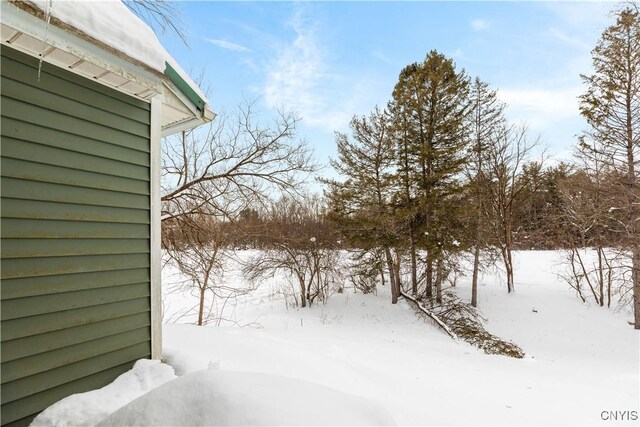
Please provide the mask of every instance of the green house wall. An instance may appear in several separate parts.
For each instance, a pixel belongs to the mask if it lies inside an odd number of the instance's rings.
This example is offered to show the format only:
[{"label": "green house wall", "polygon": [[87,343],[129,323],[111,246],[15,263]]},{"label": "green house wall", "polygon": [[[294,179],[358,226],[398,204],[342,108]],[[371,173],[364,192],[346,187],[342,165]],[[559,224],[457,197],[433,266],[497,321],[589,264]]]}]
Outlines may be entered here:
[{"label": "green house wall", "polygon": [[40,411],[67,395],[102,387],[130,368],[136,359],[150,357],[150,104],[44,62],[38,82],[38,60],[3,45],[1,53],[0,155],[1,159],[1,275],[0,296],[1,420],[3,425],[26,425]]}]

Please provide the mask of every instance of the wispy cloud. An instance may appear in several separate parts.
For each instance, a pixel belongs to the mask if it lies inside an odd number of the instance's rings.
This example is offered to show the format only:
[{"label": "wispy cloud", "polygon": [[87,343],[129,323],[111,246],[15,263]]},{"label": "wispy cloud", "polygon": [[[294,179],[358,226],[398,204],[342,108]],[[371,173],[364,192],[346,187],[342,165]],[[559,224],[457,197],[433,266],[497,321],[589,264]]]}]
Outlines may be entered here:
[{"label": "wispy cloud", "polygon": [[330,62],[329,51],[322,43],[319,34],[318,22],[307,18],[304,7],[297,7],[288,25],[294,31],[294,38],[280,47],[274,59],[268,66],[267,78],[263,91],[264,100],[270,108],[284,108],[295,111],[302,116],[305,125],[318,126],[330,131],[344,128],[360,105],[366,103],[365,99],[371,92],[372,85],[368,84],[366,78],[337,71]]},{"label": "wispy cloud", "polygon": [[513,119],[529,123],[534,129],[543,130],[552,124],[573,119],[579,119],[579,96],[584,90],[578,86],[561,89],[535,88],[526,88],[504,89],[498,90],[498,98],[507,104],[507,114]]},{"label": "wispy cloud", "polygon": [[576,37],[571,36],[560,30],[555,28],[549,29],[549,33],[554,39],[566,44],[580,49],[589,51],[591,48],[591,46],[583,41]]},{"label": "wispy cloud", "polygon": [[239,44],[234,43],[223,39],[218,39],[204,38],[205,41],[212,44],[224,49],[236,51],[241,52],[249,52],[252,51],[248,48]]},{"label": "wispy cloud", "polygon": [[371,52],[371,56],[376,59],[385,64],[389,65],[393,65],[394,63],[389,57],[389,56],[381,51],[376,49]]},{"label": "wispy cloud", "polygon": [[481,19],[475,19],[470,22],[470,25],[473,31],[482,31],[487,30],[490,26],[489,22],[485,20]]},{"label": "wispy cloud", "polygon": [[507,89],[498,91],[498,97],[509,105],[521,109],[539,113],[546,113],[555,116],[564,116],[577,114],[578,98],[583,89],[579,87],[557,90],[547,89]]}]

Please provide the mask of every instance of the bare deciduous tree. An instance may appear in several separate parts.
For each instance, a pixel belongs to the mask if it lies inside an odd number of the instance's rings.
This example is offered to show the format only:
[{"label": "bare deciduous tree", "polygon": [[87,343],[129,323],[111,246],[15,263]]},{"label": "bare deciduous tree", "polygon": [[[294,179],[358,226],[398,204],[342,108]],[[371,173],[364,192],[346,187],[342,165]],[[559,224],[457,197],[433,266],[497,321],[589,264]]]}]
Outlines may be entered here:
[{"label": "bare deciduous tree", "polygon": [[494,144],[489,147],[487,165],[490,171],[490,178],[489,187],[492,224],[496,240],[499,244],[507,280],[507,290],[510,294],[514,289],[514,270],[512,254],[513,248],[513,230],[514,210],[523,190],[528,187],[529,182],[523,173],[524,166],[531,157],[533,151],[539,142],[538,138],[530,139],[526,126],[504,126],[498,130]]},{"label": "bare deciduous tree", "polygon": [[198,131],[184,132],[163,144],[162,219],[188,223],[190,216],[204,213],[232,220],[244,209],[259,204],[264,204],[274,193],[297,194],[301,185],[317,168],[312,156],[312,152],[305,140],[296,138],[296,127],[299,120],[294,114],[280,113],[272,124],[258,123],[253,102],[239,108],[234,120],[220,117],[203,132]]},{"label": "bare deciduous tree", "polygon": [[469,160],[465,166],[465,172],[471,188],[471,200],[474,205],[470,210],[471,221],[474,229],[472,238],[473,254],[471,306],[477,307],[477,295],[479,275],[481,267],[481,252],[490,248],[487,223],[488,205],[487,177],[491,175],[487,168],[489,148],[494,143],[493,139],[497,134],[497,129],[505,123],[504,112],[505,104],[498,100],[496,92],[490,89],[488,84],[476,77],[471,86],[470,95],[472,112],[469,117],[470,143],[470,151]]},{"label": "bare deciduous tree", "polygon": [[187,39],[183,29],[184,27],[180,12],[176,6],[176,2],[165,0],[124,0],[124,4],[133,12],[150,26],[157,32],[164,33],[168,31],[173,33],[179,37],[186,46],[187,44]]},{"label": "bare deciduous tree", "polygon": [[[197,313],[197,325],[205,325],[212,314],[213,303],[217,299],[222,299],[226,301],[248,292],[250,288],[239,288],[224,285],[223,280],[226,262],[231,256],[227,234],[224,225],[217,219],[207,216],[199,216],[195,221],[200,225],[196,228],[190,228],[185,231],[190,235],[184,237],[183,241],[174,243],[166,252],[169,262],[178,268],[184,280],[176,284],[173,290],[188,291],[196,294],[198,298]],[[209,298],[209,308],[205,305]],[[219,312],[217,316],[222,317],[223,313]]]},{"label": "bare deciduous tree", "polygon": [[630,266],[633,284],[635,329],[640,329],[640,230],[639,222],[640,212],[640,174],[638,170],[640,155],[640,15],[636,4],[632,3],[616,13],[616,22],[605,30],[592,53],[594,74],[582,77],[587,87],[586,93],[581,96],[580,112],[590,125],[590,129],[581,137],[580,148],[584,154],[598,159],[615,179],[611,187],[610,191],[620,194],[620,203],[610,207],[620,214],[616,217],[619,227],[615,246],[627,249],[632,254]]},{"label": "bare deciduous tree", "polygon": [[330,237],[320,234],[314,228],[319,222],[319,217],[325,217],[324,206],[320,198],[307,196],[298,199],[284,198],[273,205],[269,215],[270,228],[267,232],[269,237],[268,247],[262,250],[246,264],[244,271],[245,277],[253,284],[272,276],[277,272],[282,273],[297,286],[296,303],[303,307],[311,306],[316,300],[325,302],[332,293],[343,286],[343,272],[340,253],[335,246]]}]

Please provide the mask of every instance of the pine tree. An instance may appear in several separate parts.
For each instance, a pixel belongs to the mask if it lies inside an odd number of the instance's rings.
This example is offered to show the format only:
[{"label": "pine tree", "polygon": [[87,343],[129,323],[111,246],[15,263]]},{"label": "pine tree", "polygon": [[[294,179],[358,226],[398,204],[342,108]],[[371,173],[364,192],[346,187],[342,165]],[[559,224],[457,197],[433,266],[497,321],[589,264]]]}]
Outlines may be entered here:
[{"label": "pine tree", "polygon": [[392,187],[391,177],[394,160],[388,131],[387,114],[376,107],[369,117],[354,117],[350,122],[351,136],[341,133],[336,133],[338,158],[331,161],[333,168],[344,177],[344,181],[327,180],[328,190],[326,194],[330,204],[330,217],[354,246],[373,252],[381,249],[387,267],[392,289],[392,303],[396,303],[400,294],[400,278],[398,274],[397,261],[393,258],[392,247],[397,243],[398,237],[394,229],[393,215],[389,212],[389,203]]},{"label": "pine tree", "polygon": [[[399,162],[401,179],[407,191],[405,202],[410,205],[408,198],[414,196],[417,208],[411,220],[418,223],[410,231],[415,233],[416,243],[426,249],[426,297],[432,297],[434,281],[438,292],[436,299],[440,299],[440,287],[443,276],[434,269],[453,240],[449,235],[450,230],[447,226],[453,208],[446,204],[452,201],[450,196],[461,190],[458,181],[465,160],[465,120],[469,112],[468,94],[469,82],[464,71],[457,72],[452,60],[435,51],[431,51],[422,63],[414,63],[404,68],[394,89],[390,109],[394,119],[396,136],[401,135],[394,143],[400,156]],[[417,194],[410,194],[414,188]]]},{"label": "pine tree", "polygon": [[620,195],[619,206],[611,206],[620,215],[617,219],[622,226],[618,231],[617,245],[628,249],[632,256],[631,266],[634,301],[635,328],[640,330],[640,225],[638,221],[640,214],[640,178],[638,169],[640,160],[640,14],[636,7],[627,7],[616,13],[616,22],[605,30],[592,53],[594,74],[581,77],[587,86],[587,92],[581,96],[580,112],[590,125],[590,130],[581,137],[580,148],[584,154],[604,164],[607,172],[618,176],[612,191]]}]

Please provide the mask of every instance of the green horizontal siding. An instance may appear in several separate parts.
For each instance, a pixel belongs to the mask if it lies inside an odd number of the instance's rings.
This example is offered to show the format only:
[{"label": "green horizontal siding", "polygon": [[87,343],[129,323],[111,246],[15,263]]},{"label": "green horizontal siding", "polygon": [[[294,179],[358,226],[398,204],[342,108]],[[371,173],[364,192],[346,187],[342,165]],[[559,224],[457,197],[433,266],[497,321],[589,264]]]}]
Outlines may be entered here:
[{"label": "green horizontal siding", "polygon": [[1,67],[0,130],[2,141],[0,176],[1,277],[0,312],[2,424],[26,425],[38,412],[67,395],[103,386],[131,367],[135,360],[150,356],[150,111],[150,105],[45,62],[39,82],[36,59],[3,46]]},{"label": "green horizontal siding", "polygon": [[[67,155],[73,155],[74,153],[89,154],[90,156],[82,159],[90,160],[93,158],[119,161],[149,167],[149,161],[148,150],[144,151],[129,148],[129,144],[124,141],[117,140],[112,144],[87,137],[75,135],[71,133],[53,129],[45,128],[38,124],[34,124],[21,120],[12,119],[8,117],[3,117],[3,137],[52,147]],[[77,168],[84,165],[76,165]]]},{"label": "green horizontal siding", "polygon": [[4,196],[3,200],[2,211],[4,216],[8,218],[39,219],[61,220],[84,221],[119,223],[149,224],[150,220],[150,212],[146,209],[119,208],[100,206],[93,206],[69,203],[54,202],[31,200],[15,199]]},{"label": "green horizontal siding", "polygon": [[[29,357],[6,362],[2,366],[1,376],[3,384],[23,379],[30,376],[65,366],[76,362],[93,358],[105,353],[105,348],[114,351],[140,343],[147,342],[150,338],[148,327],[141,328],[85,342],[71,346],[61,348]],[[2,404],[19,398],[8,393],[2,393]]]},{"label": "green horizontal siding", "polygon": [[149,227],[138,224],[78,221],[44,220],[20,219],[10,218],[3,218],[1,225],[1,232],[2,238],[108,238],[145,238],[149,237]]},{"label": "green horizontal siding", "polygon": [[3,136],[3,157],[18,159],[27,159],[31,162],[39,164],[46,164],[65,167],[72,170],[84,170],[91,171],[105,175],[111,175],[141,180],[147,179],[149,174],[149,167],[143,166],[88,154],[51,146]]},{"label": "green horizontal siding", "polygon": [[65,131],[79,136],[86,135],[87,137],[102,140],[109,140],[104,133],[112,133],[115,137],[112,141],[117,141],[126,142],[129,147],[137,150],[144,151],[145,143],[149,139],[117,129],[111,129],[105,126],[95,123],[88,122],[56,111],[50,110],[9,98],[3,97],[0,104],[3,111],[8,111],[4,116],[14,119],[18,119],[33,124],[56,130]]},{"label": "green horizontal siding", "polygon": [[7,320],[16,319],[27,316],[32,316],[60,311],[71,310],[82,307],[98,306],[103,304],[134,299],[150,296],[148,283],[140,283],[123,286],[118,286],[116,290],[112,287],[79,291],[71,294],[67,293],[62,293],[51,295],[45,295],[23,298],[15,300],[7,300],[1,302],[1,320]]},{"label": "green horizontal siding", "polygon": [[46,276],[97,271],[105,271],[131,269],[145,267],[149,267],[149,256],[146,252],[141,254],[93,255],[79,256],[2,259],[1,269],[3,278],[12,279],[12,278]]},{"label": "green horizontal siding", "polygon": [[66,203],[83,204],[98,206],[110,206],[143,209],[149,209],[149,197],[128,193],[94,189],[82,187],[69,188],[70,186],[59,184],[25,180],[19,180],[3,176],[1,190],[3,196],[11,198],[20,198],[30,200],[50,201]]},{"label": "green horizontal siding", "polygon": [[3,176],[20,179],[43,182],[51,182],[64,185],[133,193],[136,194],[149,195],[149,185],[148,181],[142,180],[137,180],[76,169],[72,169],[72,174],[69,167],[53,166],[42,163],[34,167],[33,162],[10,158],[3,155],[1,166]]},{"label": "green horizontal siding", "polygon": [[2,405],[2,423],[9,425],[24,426],[28,425],[31,421],[40,411],[65,397],[75,393],[79,393],[95,389],[100,388],[110,383],[119,375],[131,369],[135,361],[134,359],[126,363],[96,372],[83,378],[69,382],[60,386],[52,388],[42,392],[33,394],[27,397]]},{"label": "green horizontal siding", "polygon": [[149,316],[145,312],[121,317],[108,319],[100,322],[60,330],[47,333],[46,339],[38,335],[16,339],[4,342],[2,348],[3,352],[2,357],[4,361],[10,361],[30,356],[108,336],[118,334],[142,327],[150,327]]},{"label": "green horizontal siding", "polygon": [[108,111],[118,113],[124,103],[136,108],[126,108],[126,111],[120,111],[120,116],[131,117],[138,112],[138,121],[145,122],[149,119],[142,113],[150,111],[149,103],[113,90],[88,79],[80,78],[76,75],[65,70],[47,63],[43,63],[39,81],[38,74],[33,74],[33,68],[37,67],[38,63],[34,62],[32,58],[8,48],[5,54],[15,61],[3,63],[2,75],[22,81],[36,87],[45,89],[51,92],[65,96]]},{"label": "green horizontal siding", "polygon": [[[141,339],[140,343],[133,345],[129,345],[127,340],[126,346],[107,353],[90,351],[86,354],[98,354],[75,362],[66,361],[64,365],[44,373],[35,374],[21,379],[4,384],[6,395],[15,400],[62,385],[71,381],[82,378],[93,373],[96,364],[111,366],[122,364],[145,356],[149,347],[149,337],[144,335],[144,331],[140,333],[131,333],[118,335],[121,344],[124,340]],[[103,342],[112,348],[116,348],[116,341]],[[43,354],[43,360],[48,361],[47,354]],[[69,351],[76,350],[83,351],[79,348],[73,348]],[[4,401],[4,394],[2,404],[10,402]]]},{"label": "green horizontal siding", "polygon": [[99,309],[95,307],[87,307],[64,311],[3,321],[3,328],[1,340],[5,341],[44,333],[102,321],[118,317],[150,311],[149,298],[139,298],[139,299],[103,304]]},{"label": "green horizontal siding", "polygon": [[122,254],[148,253],[149,249],[148,240],[144,239],[4,239],[1,251],[3,259],[14,258],[49,257],[77,255]]},{"label": "green horizontal siding", "polygon": [[[43,89],[49,80],[42,85],[34,86],[3,76],[0,80],[2,87],[2,93],[4,97],[15,99],[21,102],[56,111],[81,120],[113,128],[145,138],[149,138],[149,127],[147,123],[136,121],[130,118],[97,108],[92,104],[84,104],[75,100]],[[75,98],[77,94],[72,92]]]},{"label": "green horizontal siding", "polygon": [[[96,108],[91,105],[81,103],[63,96],[42,90],[41,85],[35,86],[22,83],[20,81],[6,78],[3,75],[0,82],[3,88],[3,97],[49,110],[53,110],[69,116],[76,120],[80,120],[120,130],[144,138],[149,138],[149,128],[148,124],[131,120],[129,118]],[[43,86],[47,83],[43,81]]]},{"label": "green horizontal siding", "polygon": [[62,292],[69,292],[87,289],[98,289],[104,287],[109,287],[144,282],[148,282],[150,278],[150,273],[149,268],[143,268],[122,270],[115,274],[110,271],[103,271],[84,273],[12,279],[6,279],[2,281],[2,300],[41,295],[50,295]]}]

